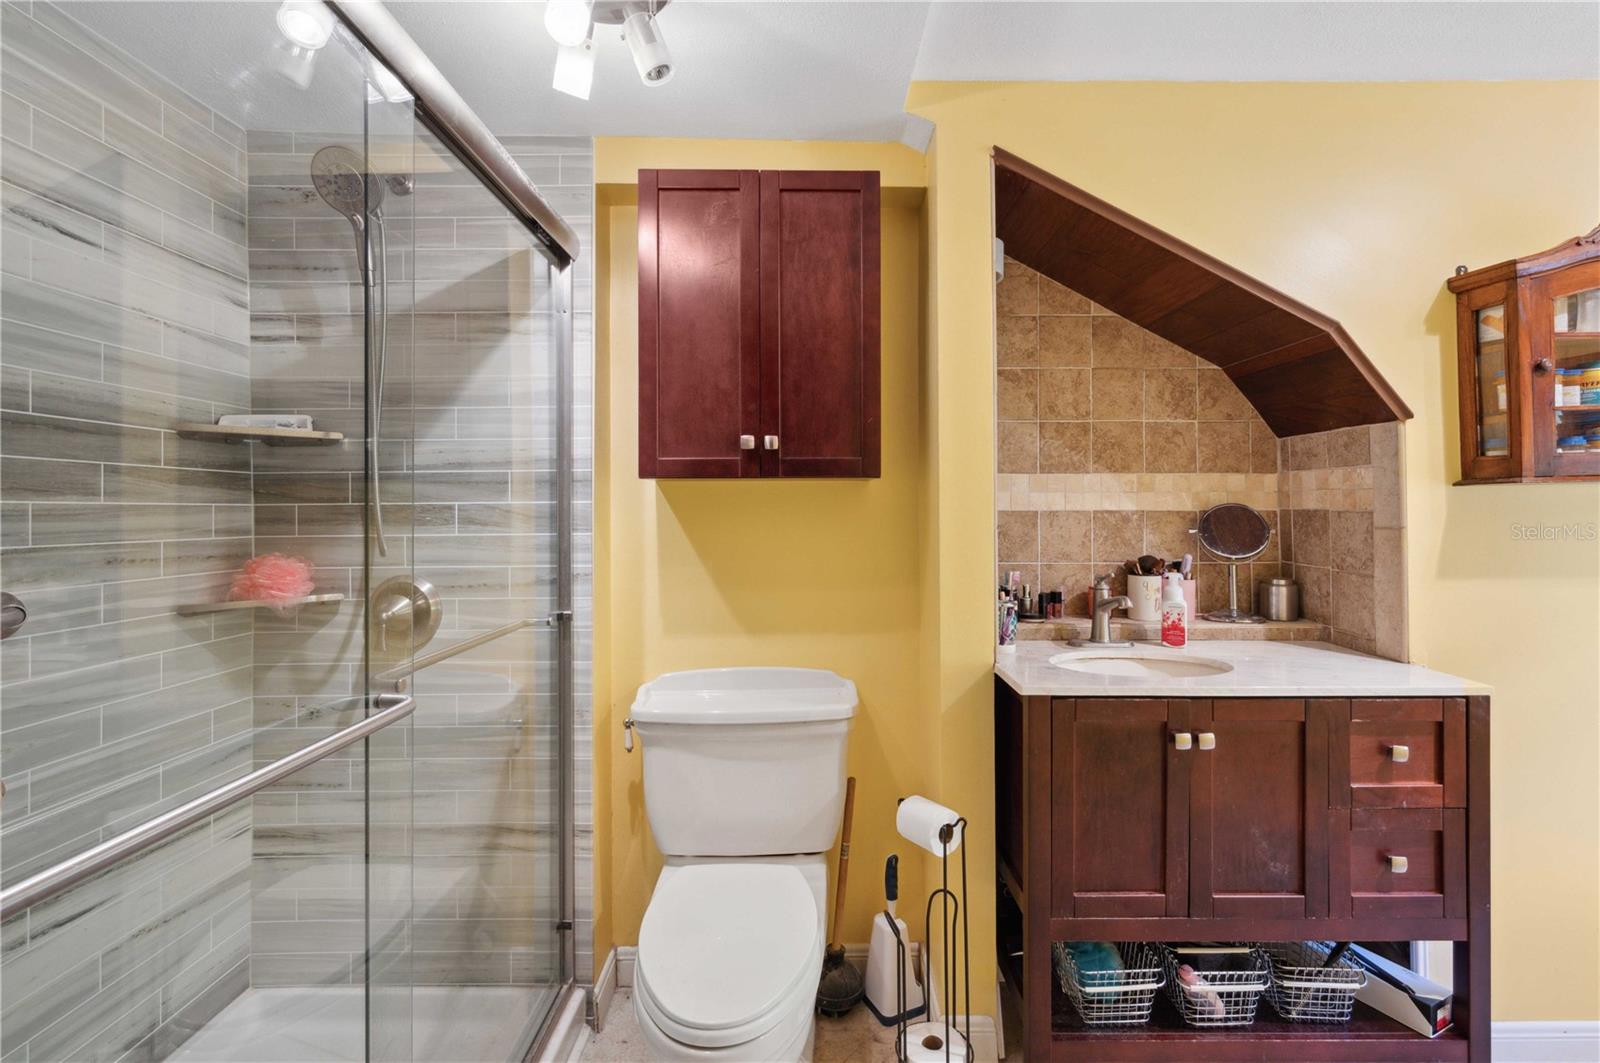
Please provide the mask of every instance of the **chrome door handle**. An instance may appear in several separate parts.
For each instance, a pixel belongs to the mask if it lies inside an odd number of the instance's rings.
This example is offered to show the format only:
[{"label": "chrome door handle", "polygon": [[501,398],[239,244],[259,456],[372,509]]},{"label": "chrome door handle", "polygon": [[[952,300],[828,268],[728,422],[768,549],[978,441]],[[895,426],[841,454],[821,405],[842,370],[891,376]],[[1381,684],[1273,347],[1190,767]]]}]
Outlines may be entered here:
[{"label": "chrome door handle", "polygon": [[0,639],[8,638],[15,634],[27,620],[27,609],[20,599],[9,592],[0,592]]},{"label": "chrome door handle", "polygon": [[749,434],[742,434],[739,438],[739,445],[741,450],[754,450],[756,445],[754,436]]},{"label": "chrome door handle", "polygon": [[764,449],[771,451],[775,451],[779,449],[779,437],[776,435],[766,435],[764,438]]}]

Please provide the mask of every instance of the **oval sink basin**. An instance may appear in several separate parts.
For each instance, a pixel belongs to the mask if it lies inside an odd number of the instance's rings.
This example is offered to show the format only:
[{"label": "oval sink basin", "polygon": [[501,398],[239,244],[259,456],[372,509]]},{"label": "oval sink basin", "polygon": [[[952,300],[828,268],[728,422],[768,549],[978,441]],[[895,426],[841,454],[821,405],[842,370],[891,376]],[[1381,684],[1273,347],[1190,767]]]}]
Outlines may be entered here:
[{"label": "oval sink basin", "polygon": [[1087,651],[1059,654],[1050,658],[1050,663],[1057,667],[1089,674],[1129,678],[1189,678],[1222,674],[1234,670],[1232,665],[1219,659],[1187,656],[1177,656],[1156,651],[1127,650],[1121,651]]}]

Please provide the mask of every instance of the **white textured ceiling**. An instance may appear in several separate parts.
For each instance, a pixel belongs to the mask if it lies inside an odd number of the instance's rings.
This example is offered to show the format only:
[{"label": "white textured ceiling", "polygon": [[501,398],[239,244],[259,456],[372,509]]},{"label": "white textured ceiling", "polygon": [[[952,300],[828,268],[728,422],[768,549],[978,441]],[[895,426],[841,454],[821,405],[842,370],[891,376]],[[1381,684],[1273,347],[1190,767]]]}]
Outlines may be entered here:
[{"label": "white textured ceiling", "polygon": [[[896,140],[907,128],[902,103],[911,80],[1405,80],[1600,77],[1600,0],[1571,3],[1212,3],[818,2],[811,0],[675,0],[659,17],[678,70],[670,84],[647,88],[639,82],[616,27],[598,28],[594,96],[586,103],[555,93],[548,82],[556,48],[542,28],[542,3],[527,0],[390,0],[390,9],[495,133],[690,136]],[[140,2],[73,0],[66,9],[223,112],[255,127],[301,125],[338,97],[321,73],[310,94],[291,89],[264,73],[263,53],[277,40],[272,20],[277,0],[144,0]]]}]

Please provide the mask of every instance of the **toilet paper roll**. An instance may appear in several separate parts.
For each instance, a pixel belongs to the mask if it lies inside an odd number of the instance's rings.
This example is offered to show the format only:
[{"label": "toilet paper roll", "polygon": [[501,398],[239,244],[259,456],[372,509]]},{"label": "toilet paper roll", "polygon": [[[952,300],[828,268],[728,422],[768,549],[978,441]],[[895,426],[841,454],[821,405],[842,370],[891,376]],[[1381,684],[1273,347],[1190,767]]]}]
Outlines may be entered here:
[{"label": "toilet paper roll", "polygon": [[[965,1037],[952,1025],[947,1029],[944,1023],[925,1021],[909,1025],[906,1030],[902,1054],[907,1063],[946,1063],[947,1059],[951,1061],[961,1061],[968,1058]],[[949,1042],[947,1053],[946,1038]]]},{"label": "toilet paper roll", "polygon": [[[908,840],[936,855],[941,855],[946,851],[940,837],[940,830],[947,826],[954,826],[961,817],[953,810],[920,796],[911,796],[900,802],[896,817],[896,827],[899,834]],[[950,841],[948,851],[952,853],[959,847],[964,828],[956,829]]]}]

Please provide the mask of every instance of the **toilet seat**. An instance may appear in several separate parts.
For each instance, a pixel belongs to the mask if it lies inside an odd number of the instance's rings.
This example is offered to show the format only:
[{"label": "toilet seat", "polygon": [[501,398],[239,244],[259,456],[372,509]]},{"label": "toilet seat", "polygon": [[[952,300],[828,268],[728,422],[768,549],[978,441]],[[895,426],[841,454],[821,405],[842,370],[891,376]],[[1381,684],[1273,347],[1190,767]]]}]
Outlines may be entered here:
[{"label": "toilet seat", "polygon": [[714,1049],[749,1043],[799,1015],[809,1020],[825,944],[816,893],[802,870],[796,864],[747,859],[686,864],[664,869],[641,925],[633,988],[639,1006],[664,1034],[683,1045]]}]

